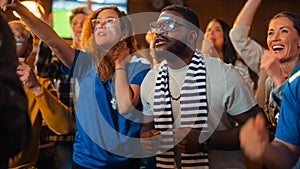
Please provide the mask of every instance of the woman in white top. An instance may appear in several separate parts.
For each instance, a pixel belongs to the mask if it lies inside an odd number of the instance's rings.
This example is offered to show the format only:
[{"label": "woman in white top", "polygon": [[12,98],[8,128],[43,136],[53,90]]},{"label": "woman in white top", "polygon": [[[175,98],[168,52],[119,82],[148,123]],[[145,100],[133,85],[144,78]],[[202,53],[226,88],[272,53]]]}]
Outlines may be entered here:
[{"label": "woman in white top", "polygon": [[223,61],[228,64],[232,64],[235,70],[237,70],[239,73],[247,83],[253,92],[254,88],[254,82],[251,78],[249,71],[249,69],[242,61],[238,59],[237,53],[234,48],[229,37],[230,26],[225,22],[219,19],[214,19],[209,22],[209,23],[206,28],[205,35],[204,33],[205,38],[204,41],[202,45],[202,51],[203,53],[213,57],[218,57]]}]

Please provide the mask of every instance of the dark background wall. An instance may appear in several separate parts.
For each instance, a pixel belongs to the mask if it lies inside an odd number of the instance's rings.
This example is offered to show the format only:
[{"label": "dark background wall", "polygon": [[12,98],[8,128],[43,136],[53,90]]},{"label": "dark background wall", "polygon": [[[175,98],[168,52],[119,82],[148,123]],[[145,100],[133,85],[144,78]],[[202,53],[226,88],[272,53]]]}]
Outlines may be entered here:
[{"label": "dark background wall", "polygon": [[[225,21],[230,25],[233,25],[234,20],[238,13],[241,9],[247,0],[128,0],[128,13],[131,14],[143,12],[158,12],[159,10],[154,8],[152,4],[154,2],[161,4],[167,5],[173,3],[184,3],[184,5],[191,8],[198,14],[200,21],[201,30],[203,31],[210,20],[214,18],[219,18]],[[281,11],[286,10],[295,12],[300,13],[300,0],[263,0],[255,16],[252,28],[250,34],[255,40],[259,41],[262,45],[266,46],[265,43],[268,20],[277,13]],[[49,13],[51,10],[51,0],[36,0],[41,2],[45,9],[46,13]],[[15,18],[10,14],[5,13],[9,20]],[[137,38],[144,44],[144,37]]]},{"label": "dark background wall", "polygon": [[[200,20],[200,26],[202,31],[204,31],[209,21],[214,18],[219,18],[225,21],[230,25],[233,25],[235,18],[247,0],[185,0],[184,2],[185,6],[192,8],[198,15]],[[277,13],[281,11],[286,10],[296,12],[300,14],[300,0],[263,0],[254,18],[253,25],[250,34],[255,40],[259,41],[262,45],[266,46],[266,36],[268,23],[269,19]],[[128,0],[128,13],[131,13],[155,11],[151,4],[151,0]]]}]

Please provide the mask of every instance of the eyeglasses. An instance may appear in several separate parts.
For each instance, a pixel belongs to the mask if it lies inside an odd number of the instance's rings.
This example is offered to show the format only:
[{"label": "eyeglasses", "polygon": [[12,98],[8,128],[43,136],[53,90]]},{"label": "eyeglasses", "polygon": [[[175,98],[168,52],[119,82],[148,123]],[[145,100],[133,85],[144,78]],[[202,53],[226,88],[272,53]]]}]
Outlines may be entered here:
[{"label": "eyeglasses", "polygon": [[162,21],[152,22],[150,25],[150,30],[153,34],[154,33],[158,32],[159,29],[163,29],[161,30],[164,31],[168,32],[174,29],[175,28],[175,24],[178,24],[183,26],[189,28],[188,26],[177,22],[174,20],[164,20]]},{"label": "eyeglasses", "polygon": [[93,27],[95,28],[97,26],[108,27],[112,27],[116,21],[116,18],[106,18],[103,22],[102,19],[98,18],[95,19],[92,19],[91,22]]}]

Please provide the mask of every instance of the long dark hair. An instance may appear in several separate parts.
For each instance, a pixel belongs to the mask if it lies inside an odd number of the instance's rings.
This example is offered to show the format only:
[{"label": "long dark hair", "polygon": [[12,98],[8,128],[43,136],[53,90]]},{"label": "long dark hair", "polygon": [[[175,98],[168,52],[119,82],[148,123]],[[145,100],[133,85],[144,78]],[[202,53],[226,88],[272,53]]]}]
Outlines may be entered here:
[{"label": "long dark hair", "polygon": [[223,47],[223,60],[224,62],[229,64],[230,62],[234,66],[237,59],[237,55],[229,36],[230,26],[224,21],[220,19],[214,19],[210,21],[212,22],[213,21],[218,22],[221,26],[223,33],[224,42]]}]

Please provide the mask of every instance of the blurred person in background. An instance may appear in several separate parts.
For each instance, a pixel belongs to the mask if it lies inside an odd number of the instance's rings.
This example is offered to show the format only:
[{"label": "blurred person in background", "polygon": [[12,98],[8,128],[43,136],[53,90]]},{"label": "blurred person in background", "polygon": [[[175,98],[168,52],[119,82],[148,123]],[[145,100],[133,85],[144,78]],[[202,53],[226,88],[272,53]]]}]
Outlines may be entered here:
[{"label": "blurred person in background", "polygon": [[248,85],[252,91],[253,93],[254,91],[254,82],[251,78],[250,73],[250,69],[242,61],[238,59],[238,55],[233,46],[229,37],[230,26],[224,21],[220,19],[212,19],[208,24],[205,31],[204,36],[204,40],[203,45],[201,50],[203,54],[207,54],[212,57],[216,57],[221,59],[223,61],[228,64],[232,64],[235,70],[237,70],[240,75],[241,75]]},{"label": "blurred person in background", "polygon": [[16,69],[18,62],[16,52],[16,43],[12,33],[8,25],[6,20],[0,15],[0,23],[1,27],[0,32],[0,51],[1,55],[0,60],[0,110],[1,114],[0,123],[1,136],[0,143],[0,168],[8,168],[8,164],[9,158],[15,155],[27,146],[31,137],[32,131],[31,124],[29,119],[27,103],[27,99],[16,73]]},{"label": "blurred person in background", "polygon": [[[18,76],[27,97],[28,101],[28,111],[31,123],[33,130],[33,134],[30,140],[30,144],[26,147],[17,155],[11,158],[9,162],[9,168],[15,168],[22,167],[26,168],[35,167],[39,152],[40,137],[43,119],[49,127],[49,128],[58,134],[67,134],[73,132],[74,128],[72,119],[72,115],[70,113],[70,109],[60,102],[57,96],[57,93],[50,80],[42,78],[36,76],[32,68],[26,62],[26,60],[30,54],[33,48],[33,35],[28,27],[21,21],[16,20],[9,22],[10,29],[12,30],[17,46],[16,50],[19,63],[17,67],[16,72]],[[47,164],[53,166],[55,164]]]}]

